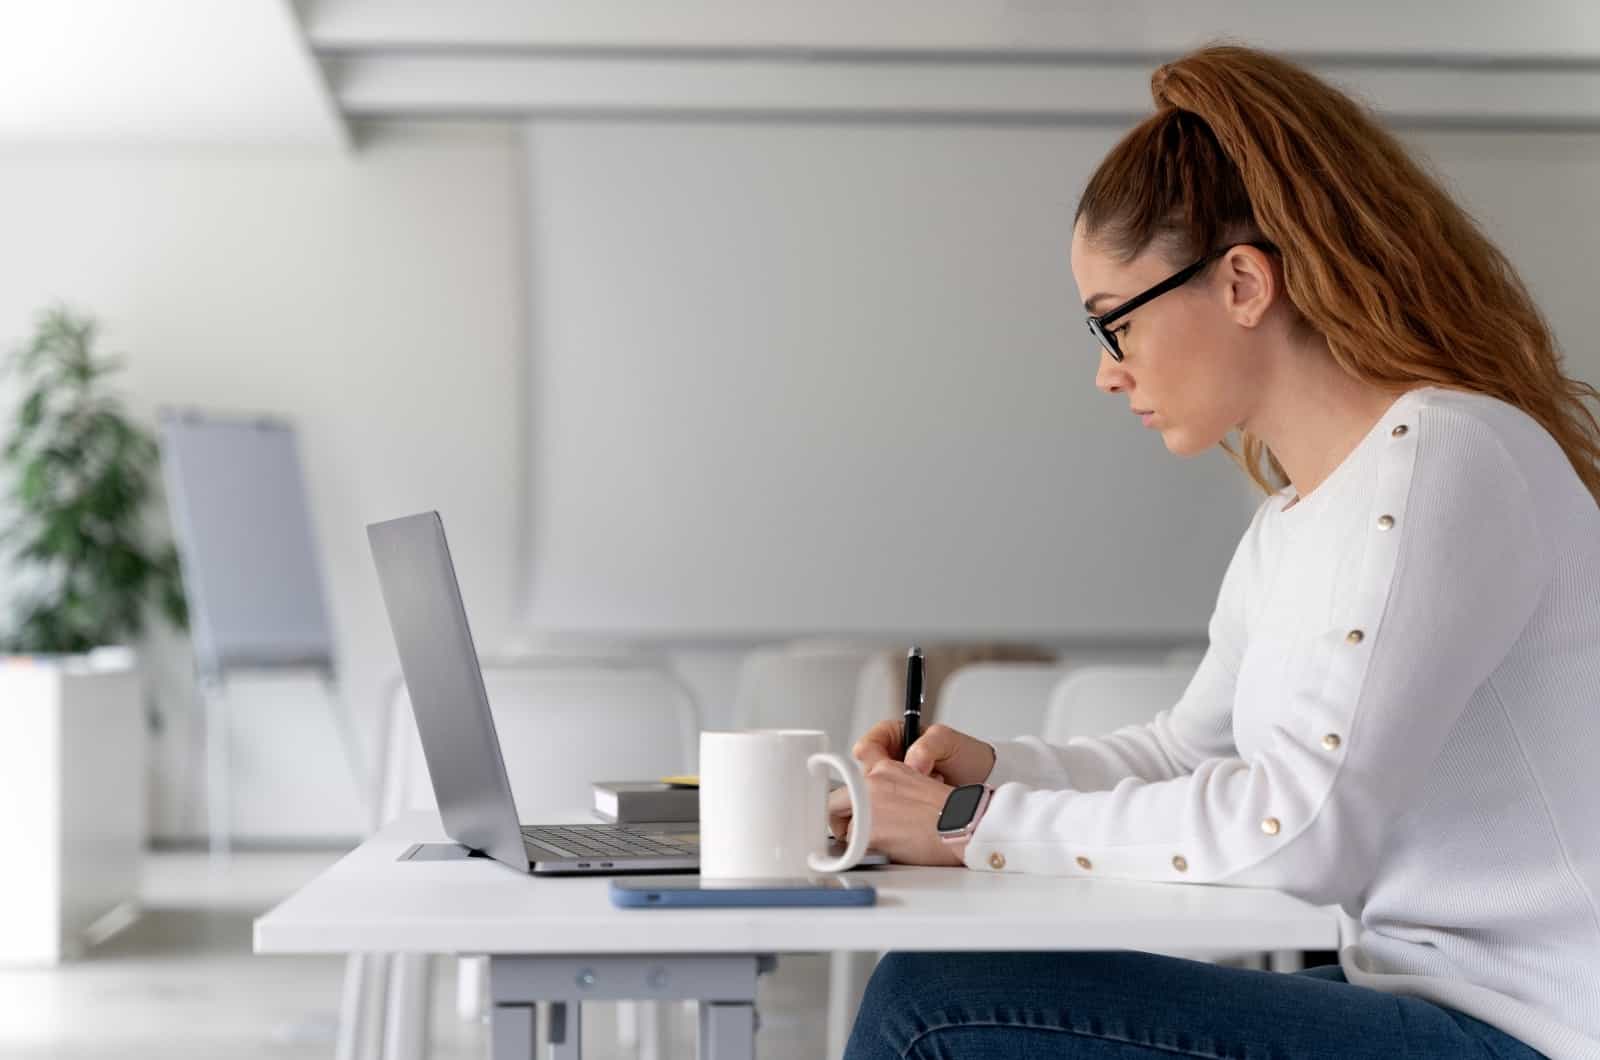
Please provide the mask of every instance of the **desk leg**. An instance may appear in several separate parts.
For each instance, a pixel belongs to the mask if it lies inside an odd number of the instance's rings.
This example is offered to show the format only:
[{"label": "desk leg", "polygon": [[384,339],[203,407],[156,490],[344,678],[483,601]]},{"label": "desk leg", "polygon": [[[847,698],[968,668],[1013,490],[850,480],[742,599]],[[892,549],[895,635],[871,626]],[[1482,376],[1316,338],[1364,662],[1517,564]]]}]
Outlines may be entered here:
[{"label": "desk leg", "polygon": [[699,1006],[699,1060],[754,1060],[755,1054],[754,1042],[756,1030],[755,1008],[753,1002],[720,1002],[702,1001]]},{"label": "desk leg", "polygon": [[837,1057],[843,1054],[866,988],[880,955],[872,951],[833,951],[829,956],[828,998],[827,1005],[827,1040],[828,1056]]},{"label": "desk leg", "polygon": [[553,1002],[548,1005],[548,1040],[550,1044],[549,1060],[582,1060],[581,1004],[576,1002]]},{"label": "desk leg", "polygon": [[490,1010],[491,1060],[536,1060],[537,1032],[536,1007],[531,1004],[494,1004]]}]

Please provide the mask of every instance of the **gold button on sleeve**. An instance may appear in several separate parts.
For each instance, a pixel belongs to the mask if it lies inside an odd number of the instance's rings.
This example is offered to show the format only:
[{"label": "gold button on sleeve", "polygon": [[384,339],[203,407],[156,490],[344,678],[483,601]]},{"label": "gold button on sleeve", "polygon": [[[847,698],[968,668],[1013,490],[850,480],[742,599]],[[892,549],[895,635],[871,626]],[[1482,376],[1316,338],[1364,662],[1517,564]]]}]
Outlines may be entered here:
[{"label": "gold button on sleeve", "polygon": [[1172,864],[1175,869],[1180,872],[1185,872],[1188,868],[1188,864],[1186,858],[1181,855],[1175,855],[1172,859]]},{"label": "gold button on sleeve", "polygon": [[1075,858],[1077,866],[1084,870],[1089,870],[1092,868],[1092,864],[1089,858],[1083,856],[1079,856]]},{"label": "gold button on sleeve", "polygon": [[1384,514],[1378,518],[1377,523],[1379,529],[1384,530],[1391,529],[1394,525],[1395,521],[1392,515]]},{"label": "gold button on sleeve", "polygon": [[1341,745],[1341,739],[1339,735],[1335,733],[1327,733],[1321,739],[1321,743],[1324,748],[1328,750],[1335,750]]},{"label": "gold button on sleeve", "polygon": [[1397,438],[1402,437],[1408,432],[1408,427],[1404,424],[1400,424],[1393,428],[1391,432],[1392,436]]},{"label": "gold button on sleeve", "polygon": [[1360,644],[1364,638],[1364,634],[1362,630],[1358,629],[1353,629],[1347,634],[1346,639],[1350,644]]},{"label": "gold button on sleeve", "polygon": [[1005,869],[1006,860],[1000,852],[996,851],[989,856],[988,863],[992,869],[997,871]]},{"label": "gold button on sleeve", "polygon": [[1280,829],[1280,823],[1277,818],[1269,816],[1263,819],[1261,823],[1262,831],[1268,835],[1277,835]]}]

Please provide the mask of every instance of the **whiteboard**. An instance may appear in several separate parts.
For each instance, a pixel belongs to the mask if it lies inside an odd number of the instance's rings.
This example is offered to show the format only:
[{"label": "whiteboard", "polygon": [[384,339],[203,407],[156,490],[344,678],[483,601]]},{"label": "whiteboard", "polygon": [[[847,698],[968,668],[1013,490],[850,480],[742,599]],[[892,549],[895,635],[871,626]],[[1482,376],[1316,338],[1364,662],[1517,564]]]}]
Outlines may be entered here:
[{"label": "whiteboard", "polygon": [[808,632],[1057,638],[1203,635],[1222,574],[1260,496],[1220,450],[1180,460],[1129,413],[1126,399],[1094,388],[1097,354],[1069,269],[1069,238],[1077,193],[1116,130],[1034,126],[795,122],[559,120],[526,128],[531,349],[528,379],[529,623],[532,628],[659,637],[764,637]]},{"label": "whiteboard", "polygon": [[307,496],[294,432],[288,424],[270,419],[217,418],[190,411],[167,410],[159,418],[163,473],[182,567],[197,661],[203,673],[216,674],[234,667],[313,666],[333,668],[334,640],[326,604]]}]

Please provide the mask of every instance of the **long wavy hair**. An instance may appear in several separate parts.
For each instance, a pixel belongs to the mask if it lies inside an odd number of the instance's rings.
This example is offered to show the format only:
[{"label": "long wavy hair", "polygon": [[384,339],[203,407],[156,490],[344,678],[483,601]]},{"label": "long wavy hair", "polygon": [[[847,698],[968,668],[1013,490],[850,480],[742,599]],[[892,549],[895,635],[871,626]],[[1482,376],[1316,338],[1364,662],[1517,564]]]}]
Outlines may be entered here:
[{"label": "long wavy hair", "polygon": [[[1350,375],[1394,392],[1425,384],[1484,393],[1519,407],[1554,436],[1588,490],[1600,501],[1600,425],[1584,401],[1600,399],[1594,386],[1565,376],[1552,332],[1511,264],[1474,221],[1362,105],[1290,61],[1247,47],[1215,44],[1157,68],[1150,84],[1157,111],[1126,134],[1094,172],[1076,209],[1087,239],[1127,262],[1152,247],[1179,265],[1227,242],[1265,238],[1277,246],[1296,326],[1323,335],[1335,362]],[[1288,477],[1263,441],[1241,428],[1237,448],[1226,439],[1220,445],[1265,493],[1288,485]]]}]

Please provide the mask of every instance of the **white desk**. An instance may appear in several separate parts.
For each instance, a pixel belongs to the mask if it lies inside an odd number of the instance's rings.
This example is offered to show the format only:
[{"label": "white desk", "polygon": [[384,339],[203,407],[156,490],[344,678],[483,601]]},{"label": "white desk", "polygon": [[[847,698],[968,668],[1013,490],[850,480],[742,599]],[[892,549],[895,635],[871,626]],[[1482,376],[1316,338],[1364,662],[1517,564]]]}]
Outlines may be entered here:
[{"label": "white desk", "polygon": [[553,1057],[579,1057],[577,1006],[585,1000],[699,1000],[702,1057],[717,1060],[753,1057],[755,977],[780,953],[850,950],[1061,950],[1136,949],[1167,953],[1336,948],[1338,940],[1337,907],[1315,907],[1277,891],[1188,884],[1145,883],[986,873],[962,869],[892,866],[866,871],[879,893],[876,907],[825,909],[620,910],[611,905],[604,877],[539,878],[520,875],[490,860],[399,861],[414,844],[445,842],[436,815],[416,812],[399,818],[255,923],[254,948],[260,954],[386,952],[489,954],[493,1060],[529,1060],[535,1055],[534,1004],[551,1001]]}]

